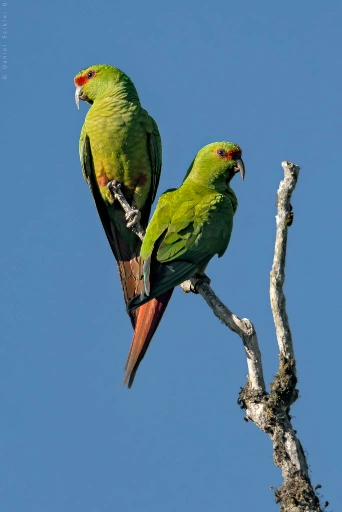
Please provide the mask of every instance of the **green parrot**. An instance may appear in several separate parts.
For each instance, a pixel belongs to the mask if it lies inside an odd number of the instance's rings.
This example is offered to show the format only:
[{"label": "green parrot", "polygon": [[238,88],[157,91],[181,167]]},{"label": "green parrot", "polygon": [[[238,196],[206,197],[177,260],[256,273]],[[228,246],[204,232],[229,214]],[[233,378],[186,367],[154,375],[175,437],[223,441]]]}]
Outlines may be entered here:
[{"label": "green parrot", "polygon": [[[78,109],[80,99],[91,104],[82,128],[79,145],[81,164],[84,177],[90,187],[100,219],[117,263],[126,305],[142,290],[142,260],[139,255],[141,242],[129,227],[138,220],[146,228],[152,204],[155,197],[160,177],[162,158],[162,150],[160,134],[156,122],[142,107],[134,84],[124,72],[110,65],[95,65],[79,72],[74,79],[76,89],[75,98]],[[126,217],[121,205],[116,202],[107,186],[110,181],[115,179],[120,183],[123,194],[133,209],[133,216]],[[130,311],[129,314],[134,328],[137,311]]]},{"label": "green parrot", "polygon": [[160,198],[155,211],[146,231],[140,254],[144,261],[143,270],[144,285],[141,295],[136,297],[128,305],[130,311],[139,308],[135,330],[125,369],[124,386],[128,379],[128,388],[132,385],[138,366],[143,358],[171,297],[174,287],[198,273],[203,273],[211,258],[217,254],[220,258],[226,250],[230,239],[233,225],[233,217],[237,208],[237,198],[229,183],[236,173],[240,172],[243,180],[245,172],[240,147],[232,142],[215,142],[201,149],[192,163],[180,188],[167,190]]}]

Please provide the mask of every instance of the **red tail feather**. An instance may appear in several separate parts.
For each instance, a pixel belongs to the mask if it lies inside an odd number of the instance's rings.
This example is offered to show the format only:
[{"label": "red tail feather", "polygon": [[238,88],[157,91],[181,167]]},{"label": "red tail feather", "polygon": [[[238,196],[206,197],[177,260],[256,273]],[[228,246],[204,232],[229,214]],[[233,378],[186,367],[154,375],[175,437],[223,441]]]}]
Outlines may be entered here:
[{"label": "red tail feather", "polygon": [[136,372],[146,352],[154,334],[156,331],[170,299],[173,291],[173,288],[158,297],[153,299],[139,307],[133,339],[125,367],[126,374],[123,383],[124,386],[129,378],[128,388],[132,387]]}]

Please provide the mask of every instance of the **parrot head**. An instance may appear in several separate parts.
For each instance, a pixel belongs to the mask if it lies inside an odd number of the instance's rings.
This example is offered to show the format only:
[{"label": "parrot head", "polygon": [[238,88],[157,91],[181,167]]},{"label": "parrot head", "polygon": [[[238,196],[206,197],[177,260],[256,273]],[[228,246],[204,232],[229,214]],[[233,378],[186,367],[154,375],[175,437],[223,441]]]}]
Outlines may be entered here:
[{"label": "parrot head", "polygon": [[222,182],[229,183],[238,171],[241,175],[242,180],[244,180],[245,173],[245,169],[243,161],[241,157],[242,151],[240,147],[235,143],[223,141],[212,143],[202,148],[198,153],[187,175],[200,179],[201,183],[207,183],[209,185],[213,185],[217,182]]},{"label": "parrot head", "polygon": [[77,108],[79,108],[79,99],[86,101],[91,104],[97,99],[109,96],[117,93],[121,86],[123,91],[128,87],[136,92],[134,85],[126,74],[117,68],[109,65],[102,64],[89,67],[81,71],[75,76],[74,81],[76,87],[75,98]]}]

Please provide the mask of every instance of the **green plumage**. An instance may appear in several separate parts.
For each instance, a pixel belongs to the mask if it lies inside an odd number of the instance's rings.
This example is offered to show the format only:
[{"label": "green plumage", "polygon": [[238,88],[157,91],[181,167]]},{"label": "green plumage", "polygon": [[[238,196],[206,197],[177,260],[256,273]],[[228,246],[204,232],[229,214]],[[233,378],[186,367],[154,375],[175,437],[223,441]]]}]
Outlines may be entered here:
[{"label": "green plumage", "polygon": [[233,227],[233,217],[237,208],[237,198],[230,186],[230,181],[238,170],[244,175],[244,171],[240,148],[235,144],[227,142],[217,142],[204,147],[198,154],[191,166],[181,187],[167,191],[160,198],[154,214],[148,226],[140,253],[144,261],[145,292],[130,303],[129,308],[133,309],[175,287],[198,272],[202,272],[214,254],[222,257],[228,245]]},{"label": "green plumage", "polygon": [[[127,75],[115,67],[106,65],[96,65],[79,72],[74,79],[77,90],[76,96],[92,105],[87,114],[81,133],[79,148],[83,174],[90,187],[100,217],[109,242],[117,262],[126,303],[141,291],[141,282],[142,264],[139,255],[141,241],[128,227],[124,212],[119,204],[115,203],[111,193],[107,187],[108,182],[114,179],[121,183],[123,193],[130,204],[141,212],[141,225],[146,228],[152,203],[155,197],[160,176],[162,155],[161,140],[156,122],[142,107],[134,85]],[[130,315],[134,325],[134,315]]]}]

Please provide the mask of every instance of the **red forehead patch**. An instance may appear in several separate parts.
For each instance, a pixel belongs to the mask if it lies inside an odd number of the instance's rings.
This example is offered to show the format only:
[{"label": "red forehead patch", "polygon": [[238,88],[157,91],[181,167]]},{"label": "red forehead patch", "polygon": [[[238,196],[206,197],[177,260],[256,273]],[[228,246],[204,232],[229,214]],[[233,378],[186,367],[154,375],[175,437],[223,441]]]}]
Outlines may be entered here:
[{"label": "red forehead patch", "polygon": [[89,80],[90,79],[83,75],[83,76],[76,77],[74,80],[75,85],[78,86],[82,86],[89,81]]},{"label": "red forehead patch", "polygon": [[75,78],[74,81],[75,85],[78,86],[82,86],[88,82],[90,80],[95,77],[97,73],[96,72],[95,70],[87,70],[89,71],[85,71],[81,76]]},{"label": "red forehead patch", "polygon": [[228,152],[227,153],[227,157],[230,159],[235,159],[237,157],[241,157],[242,152],[240,148],[237,148]]}]

